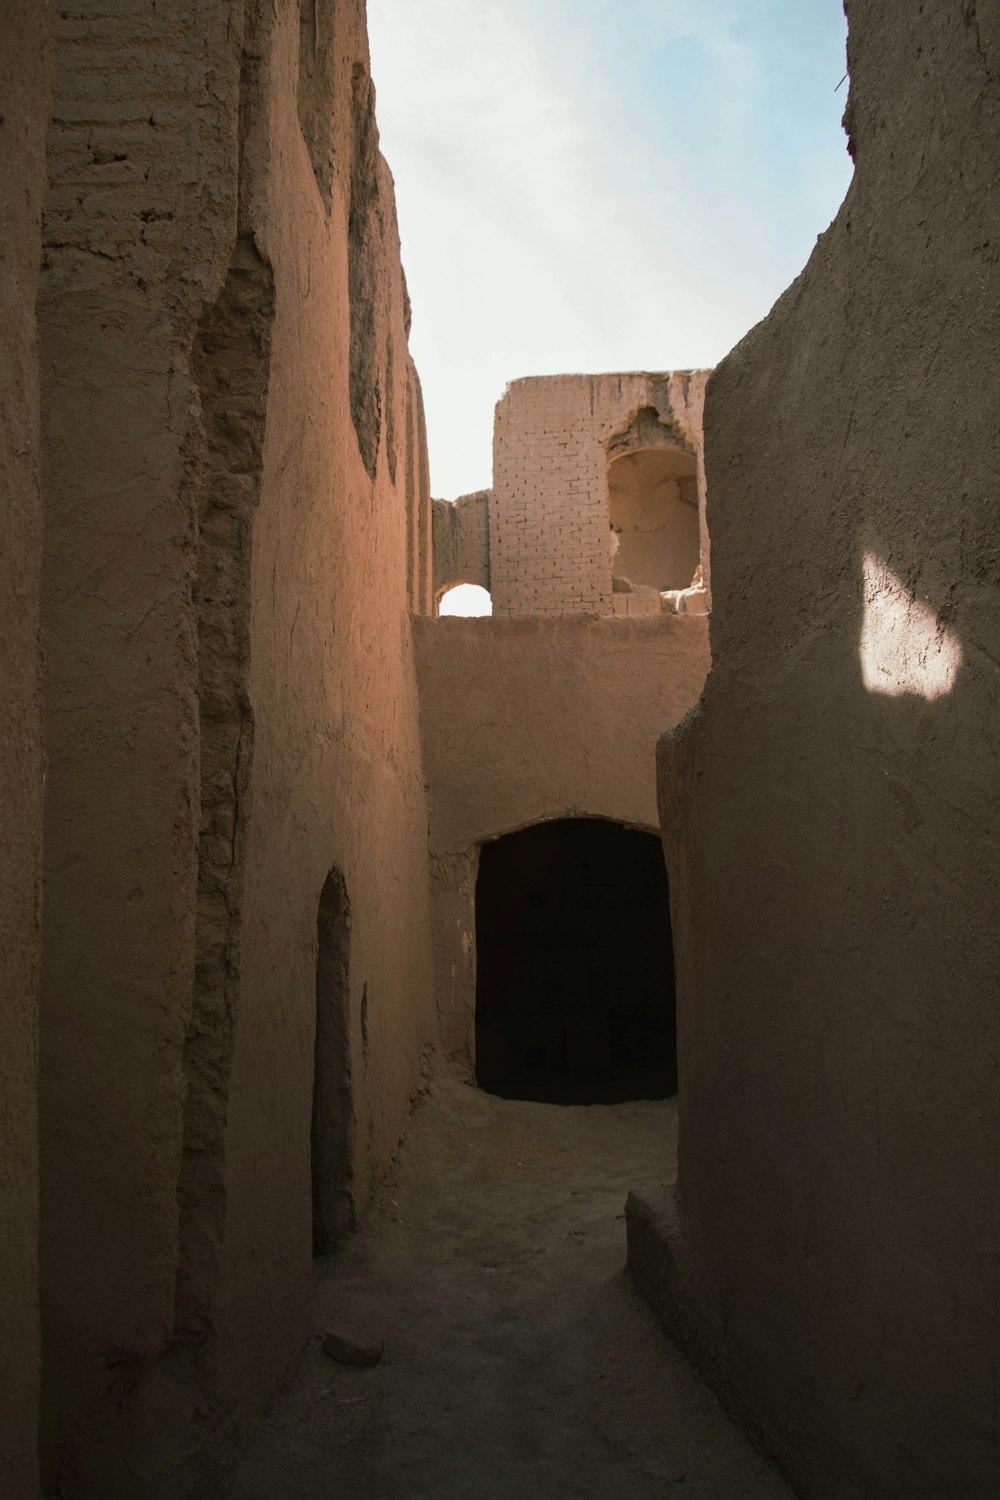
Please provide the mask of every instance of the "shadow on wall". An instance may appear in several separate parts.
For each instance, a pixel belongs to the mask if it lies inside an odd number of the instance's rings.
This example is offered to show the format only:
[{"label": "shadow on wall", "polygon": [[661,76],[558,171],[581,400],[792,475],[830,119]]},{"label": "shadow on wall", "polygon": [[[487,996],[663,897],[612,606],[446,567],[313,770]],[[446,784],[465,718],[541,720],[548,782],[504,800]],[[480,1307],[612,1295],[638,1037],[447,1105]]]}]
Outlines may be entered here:
[{"label": "shadow on wall", "polygon": [[[630,1209],[630,1263],[653,1304],[770,1452],[810,1494],[994,1495],[995,1226],[981,1207],[997,1201],[996,976],[1000,953],[990,913],[996,901],[995,615],[973,588],[901,531],[860,550],[844,577],[842,603],[792,649],[782,640],[751,675],[739,655],[738,618],[733,651],[720,650],[699,711],[662,743],[659,776],[677,919],[681,1063],[691,1083],[681,1100],[679,1201]],[[926,1289],[933,1280],[940,1302],[929,1316]],[[736,593],[724,574],[719,599]]]},{"label": "shadow on wall", "polygon": [[566,819],[537,824],[482,846],[476,890],[477,972],[476,1033],[477,1082],[486,1090],[504,1097],[573,1104],[610,1103],[672,1095],[677,1089],[673,962],[667,881],[660,841],[655,835],[601,819]]},{"label": "shadow on wall", "polygon": [[316,1015],[311,1150],[314,1254],[328,1251],[353,1228],[355,1219],[352,1186],[353,1128],[350,1046],[350,908],[343,876],[334,868],[325,882],[320,899],[317,924]]}]

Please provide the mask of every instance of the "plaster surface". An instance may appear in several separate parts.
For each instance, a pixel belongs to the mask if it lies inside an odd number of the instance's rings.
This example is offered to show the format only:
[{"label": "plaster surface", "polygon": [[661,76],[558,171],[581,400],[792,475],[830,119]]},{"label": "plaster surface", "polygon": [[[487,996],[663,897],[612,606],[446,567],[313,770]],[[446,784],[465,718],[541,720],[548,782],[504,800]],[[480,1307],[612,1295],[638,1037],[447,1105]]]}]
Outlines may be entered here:
[{"label": "plaster surface", "polygon": [[38,1291],[37,1066],[42,807],[44,770],[38,629],[41,552],[41,503],[39,483],[39,399],[35,304],[41,248],[41,215],[45,178],[44,146],[51,90],[49,8],[33,0],[12,0],[0,14],[0,345],[0,682],[0,804],[3,814],[0,848],[0,1317],[0,1441],[5,1491],[20,1498],[38,1493],[37,1442],[39,1371]]},{"label": "plaster surface", "polygon": [[696,701],[709,666],[707,619],[666,615],[637,621],[581,615],[559,618],[415,620],[424,764],[430,802],[430,841],[439,1011],[444,1052],[471,1058],[475,997],[475,883],[480,843],[550,817],[602,817],[647,829],[657,827],[654,748],[664,723],[676,723]]},{"label": "plaster surface", "polygon": [[[849,0],[851,89],[846,118],[857,171],[844,205],[799,279],[711,377],[704,414],[714,571],[713,666],[700,708],[661,744],[658,773],[677,956],[681,1093],[678,1185],[674,1201],[632,1210],[637,1235],[659,1224],[663,1262],[651,1281],[672,1325],[810,1496],[985,1500],[999,1487],[996,1404],[998,1155],[997,860],[997,433],[1000,14],[984,4],[899,6]],[[640,1278],[650,1279],[649,1243],[634,1260]]]},{"label": "plaster surface", "polygon": [[41,315],[46,452],[45,644],[50,664],[42,1154],[46,1481],[68,1496],[179,1498],[200,1493],[207,1473],[225,1463],[297,1356],[308,1324],[311,1281],[310,1145],[318,905],[333,867],[349,891],[353,928],[350,983],[355,1204],[358,1214],[398,1145],[434,1026],[426,831],[409,608],[431,608],[430,505],[419,386],[407,350],[408,306],[400,267],[391,178],[379,153],[362,5],[346,0],[258,5],[163,3],[61,8]]}]

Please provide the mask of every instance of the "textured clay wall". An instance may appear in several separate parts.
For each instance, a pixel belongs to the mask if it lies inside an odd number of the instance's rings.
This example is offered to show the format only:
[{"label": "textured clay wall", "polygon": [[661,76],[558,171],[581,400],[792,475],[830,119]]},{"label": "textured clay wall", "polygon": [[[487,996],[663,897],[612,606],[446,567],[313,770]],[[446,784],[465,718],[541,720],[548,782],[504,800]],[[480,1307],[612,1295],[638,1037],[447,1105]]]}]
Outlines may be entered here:
[{"label": "textured clay wall", "polygon": [[[43,626],[46,655],[48,754],[43,1010],[41,1039],[42,1257],[46,1486],[86,1495],[108,1480],[132,1422],[130,1389],[174,1344],[174,1297],[179,1265],[178,1184],[185,1095],[184,1038],[192,1001],[199,819],[197,618],[192,598],[198,527],[186,487],[200,422],[190,351],[202,312],[220,293],[235,232],[241,26],[230,28],[222,8],[175,4],[126,8],[110,4],[62,7],[56,18],[56,78],[39,320],[43,370],[45,543]],[[213,105],[195,108],[210,73],[214,80]]]},{"label": "textured clay wall", "polygon": [[443,1047],[448,1054],[472,1057],[475,1003],[475,885],[481,842],[547,818],[586,816],[603,817],[646,828],[656,826],[655,743],[663,723],[676,723],[697,699],[709,665],[707,619],[666,616],[647,621],[601,619],[580,615],[559,620],[444,619],[415,621],[425,770],[431,802],[430,832],[438,993]]},{"label": "textured clay wall", "polygon": [[[421,384],[412,360],[407,361],[406,436],[407,576],[410,610],[418,614],[432,614],[435,605],[432,510],[437,503],[432,501],[430,495],[429,456]],[[404,281],[404,329],[408,336],[410,322],[410,309]]]},{"label": "textured clay wall", "polygon": [[662,744],[660,783],[679,975],[680,1111],[679,1198],[631,1213],[632,1264],[674,1325],[811,1496],[985,1500],[1000,1489],[997,1437],[997,1207],[1000,1197],[997,974],[1000,970],[997,743],[1000,631],[997,517],[1000,193],[1000,11],[986,4],[901,6],[849,0],[851,89],[847,120],[858,169],[843,208],[800,278],[711,378],[705,423],[714,565],[713,668],[700,709]]},{"label": "textured clay wall", "polygon": [[577,612],[609,613],[612,609],[608,495],[609,446],[638,420],[650,420],[673,442],[696,456],[702,497],[701,418],[707,371],[525,378],[511,383],[497,407],[494,429],[493,486],[490,497],[490,556],[494,614],[561,614]]},{"label": "textured clay wall", "polygon": [[390,177],[378,152],[362,5],[349,0],[247,5],[165,1],[61,7],[41,311],[46,452],[45,634],[50,748],[42,1053],[43,1298],[47,1482],[65,1495],[181,1497],[198,1492],[208,1466],[221,1464],[294,1360],[308,1330],[311,1274],[310,1145],[318,905],[330,869],[337,868],[350,900],[351,1197],[357,1214],[399,1140],[434,1019],[426,838],[408,602],[430,606],[429,502],[419,389],[411,363]]},{"label": "textured clay wall", "polygon": [[479,491],[452,501],[433,500],[433,583],[435,598],[451,586],[460,583],[476,584],[490,591],[489,491]]},{"label": "textured clay wall", "polygon": [[39,411],[35,307],[45,175],[44,150],[50,98],[49,7],[34,0],[15,0],[0,13],[0,345],[0,637],[0,803],[3,813],[0,853],[0,1205],[0,1450],[5,1494],[27,1498],[37,1493],[37,1441],[39,1344],[37,1312],[37,1043],[43,756],[38,638],[41,513],[38,465]]}]

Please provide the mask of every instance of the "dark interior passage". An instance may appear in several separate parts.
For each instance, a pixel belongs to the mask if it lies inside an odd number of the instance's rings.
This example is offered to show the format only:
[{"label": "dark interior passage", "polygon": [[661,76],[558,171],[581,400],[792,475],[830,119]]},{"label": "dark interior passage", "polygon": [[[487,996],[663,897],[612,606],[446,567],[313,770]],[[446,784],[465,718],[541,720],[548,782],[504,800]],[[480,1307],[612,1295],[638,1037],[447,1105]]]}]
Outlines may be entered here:
[{"label": "dark interior passage", "polygon": [[607,1103],[669,1096],[677,1091],[674,977],[667,880],[660,841],[656,836],[602,820],[578,819],[541,823],[482,846],[476,894],[477,948],[476,1072],[480,1087],[503,1097],[567,1103]]},{"label": "dark interior passage", "polygon": [[314,1252],[318,1254],[330,1249],[353,1225],[351,1073],[349,1039],[350,965],[350,910],[343,878],[334,868],[324,884],[318,909],[315,1045],[313,1099],[311,1129],[311,1161]]}]

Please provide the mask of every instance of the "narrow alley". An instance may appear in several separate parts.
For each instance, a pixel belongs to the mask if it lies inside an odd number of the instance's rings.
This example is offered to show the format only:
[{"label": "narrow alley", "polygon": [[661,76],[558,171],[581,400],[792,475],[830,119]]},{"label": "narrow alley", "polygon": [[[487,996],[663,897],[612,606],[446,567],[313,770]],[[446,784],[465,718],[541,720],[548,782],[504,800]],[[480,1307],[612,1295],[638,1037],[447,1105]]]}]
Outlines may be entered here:
[{"label": "narrow alley", "polygon": [[[676,1101],[569,1107],[502,1100],[444,1076],[418,1106],[395,1168],[363,1230],[318,1265],[314,1332],[293,1384],[277,1402],[220,1500],[314,1500],[347,1493],[382,1500],[569,1500],[644,1500],[675,1493],[687,1500],[777,1500],[791,1491],[749,1445],[662,1333],[625,1271],[624,1201],[628,1190],[660,1181],[675,1149]],[[384,1340],[384,1356],[376,1368],[345,1367],[323,1353],[320,1340],[327,1329],[366,1346]]]}]

